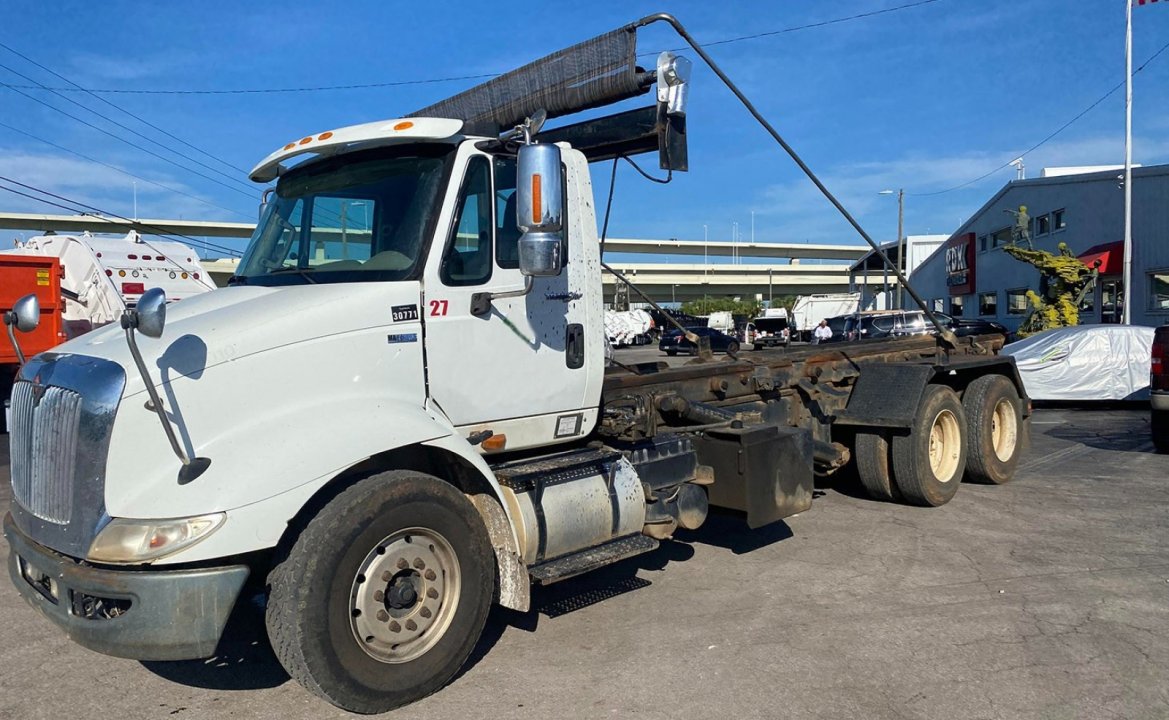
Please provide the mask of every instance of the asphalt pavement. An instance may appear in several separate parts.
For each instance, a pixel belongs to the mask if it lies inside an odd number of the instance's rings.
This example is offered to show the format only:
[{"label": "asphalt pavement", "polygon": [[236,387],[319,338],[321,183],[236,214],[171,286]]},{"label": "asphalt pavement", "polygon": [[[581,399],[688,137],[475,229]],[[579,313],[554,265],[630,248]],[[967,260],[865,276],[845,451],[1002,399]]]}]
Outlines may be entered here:
[{"label": "asphalt pavement", "polygon": [[[716,514],[702,530],[663,544],[659,551],[535,592],[536,610],[526,614],[497,610],[468,667],[444,690],[388,717],[419,718],[930,718],[1169,718],[1169,457],[1152,454],[1147,410],[1056,408],[1036,411],[1033,443],[1014,482],[998,488],[965,484],[951,504],[932,510],[866,500],[847,477],[820,488],[812,510],[760,531],[748,531],[736,515]],[[258,608],[240,615],[219,657],[199,662],[145,663],[105,657],[74,645],[21,600],[6,578],[1,579],[0,718],[315,718],[345,717],[289,680],[266,645]],[[10,504],[7,444],[1,443],[0,511]]]}]

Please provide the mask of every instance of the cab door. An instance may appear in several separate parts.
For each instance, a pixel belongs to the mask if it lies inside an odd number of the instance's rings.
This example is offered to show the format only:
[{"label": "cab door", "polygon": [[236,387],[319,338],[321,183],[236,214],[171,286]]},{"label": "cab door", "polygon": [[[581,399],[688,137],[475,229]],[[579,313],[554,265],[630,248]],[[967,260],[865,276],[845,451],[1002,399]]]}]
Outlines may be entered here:
[{"label": "cab door", "polygon": [[564,270],[558,277],[533,279],[531,292],[521,295],[526,280],[519,270],[515,205],[516,165],[514,157],[493,157],[464,146],[454,173],[461,181],[452,182],[425,271],[423,313],[429,396],[455,425],[468,431],[487,430],[507,437],[503,449],[510,450],[562,442],[587,434],[595,423],[603,358],[598,327],[586,332],[590,299],[600,304],[600,292],[588,293],[586,274],[572,249],[582,253],[578,223],[565,223]]}]

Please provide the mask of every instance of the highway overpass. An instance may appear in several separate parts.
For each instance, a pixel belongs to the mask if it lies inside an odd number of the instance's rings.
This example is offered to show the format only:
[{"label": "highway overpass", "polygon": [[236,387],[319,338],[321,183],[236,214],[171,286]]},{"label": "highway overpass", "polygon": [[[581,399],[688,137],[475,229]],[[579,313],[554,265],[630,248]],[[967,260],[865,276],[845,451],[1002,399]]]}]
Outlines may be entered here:
[{"label": "highway overpass", "polygon": [[[849,290],[849,265],[864,256],[868,248],[862,245],[746,242],[610,238],[605,243],[605,257],[614,268],[626,275],[658,302],[681,301],[704,297],[761,297],[766,300],[773,295],[837,292]],[[193,237],[228,238],[248,238],[254,229],[253,223],[159,219],[129,219],[90,215],[59,215],[16,213],[0,213],[0,228],[36,232],[54,231],[60,233],[124,233],[133,229],[145,235],[170,234]],[[222,283],[234,271],[235,263],[230,260],[205,262],[208,272]],[[660,256],[684,258],[687,262],[646,263],[615,259],[628,256]],[[607,299],[613,298],[616,279],[606,273],[603,280]],[[725,262],[726,258],[786,261],[766,264]],[[720,262],[702,262],[709,259],[724,260]],[[811,263],[802,260],[834,261]]]}]

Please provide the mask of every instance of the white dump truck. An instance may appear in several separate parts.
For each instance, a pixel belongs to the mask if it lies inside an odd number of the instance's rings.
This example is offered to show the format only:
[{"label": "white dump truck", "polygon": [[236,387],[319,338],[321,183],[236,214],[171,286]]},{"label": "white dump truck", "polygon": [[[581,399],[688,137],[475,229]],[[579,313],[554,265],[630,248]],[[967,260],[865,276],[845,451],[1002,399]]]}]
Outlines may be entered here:
[{"label": "white dump truck", "polygon": [[[106,654],[154,661],[212,656],[234,606],[261,594],[272,648],[290,675],[312,692],[351,712],[376,713],[419,699],[446,684],[472,653],[493,603],[526,612],[532,584],[553,583],[657,547],[679,528],[699,528],[711,504],[741,510],[748,527],[760,527],[811,507],[814,479],[854,462],[870,494],[921,505],[941,505],[953,498],[963,478],[996,484],[1011,480],[1026,433],[1027,403],[1010,358],[997,354],[1002,337],[956,338],[949,334],[713,359],[706,344],[691,364],[605,367],[600,244],[589,162],[654,151],[665,170],[685,170],[686,61],[666,52],[648,73],[637,66],[637,28],[662,20],[693,41],[673,17],[659,14],[560,52],[407,117],[312,133],[284,144],[254,167],[252,180],[277,183],[231,286],[168,306],[163,291],[149,288],[116,325],[108,325],[27,360],[13,389],[12,474],[14,502],[4,520],[11,580],[24,598],[76,642]],[[548,130],[540,120],[637,96],[652,91],[649,107]],[[4,320],[20,331],[35,325],[33,308],[23,300]],[[739,94],[695,43],[694,50]]]}]

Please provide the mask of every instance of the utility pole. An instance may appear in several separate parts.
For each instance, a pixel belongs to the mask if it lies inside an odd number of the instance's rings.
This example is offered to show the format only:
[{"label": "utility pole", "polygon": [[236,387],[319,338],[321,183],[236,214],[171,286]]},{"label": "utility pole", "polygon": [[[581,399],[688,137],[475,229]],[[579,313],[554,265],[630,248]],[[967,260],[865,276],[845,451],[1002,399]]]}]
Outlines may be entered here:
[{"label": "utility pole", "polygon": [[1124,234],[1123,257],[1123,290],[1124,296],[1121,322],[1126,325],[1131,323],[1131,300],[1133,293],[1131,272],[1132,254],[1132,118],[1132,1],[1125,0],[1126,8],[1126,91],[1125,114],[1125,152],[1124,187]]},{"label": "utility pole", "polygon": [[[907,263],[905,258],[905,254],[908,249],[905,240],[903,228],[904,189],[898,189],[898,227],[897,231],[898,245],[898,264],[900,273],[904,276],[906,273]],[[903,309],[903,295],[904,289],[899,281],[897,291],[897,298],[896,309]]]}]

